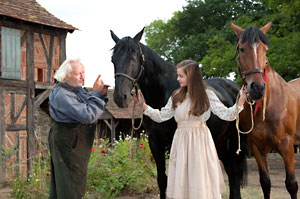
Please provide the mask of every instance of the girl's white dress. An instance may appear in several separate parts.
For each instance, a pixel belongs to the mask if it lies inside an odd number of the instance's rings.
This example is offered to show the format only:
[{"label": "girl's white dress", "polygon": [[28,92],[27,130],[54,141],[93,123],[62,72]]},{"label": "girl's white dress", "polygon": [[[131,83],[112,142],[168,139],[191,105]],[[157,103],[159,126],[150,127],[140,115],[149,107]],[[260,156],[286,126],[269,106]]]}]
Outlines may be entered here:
[{"label": "girl's white dress", "polygon": [[[162,122],[174,117],[178,125],[174,136],[170,153],[168,174],[167,195],[170,198],[182,199],[186,198],[193,199],[221,199],[221,193],[225,192],[226,190],[220,164],[212,137],[210,131],[205,123],[210,118],[211,111],[221,119],[229,121],[235,120],[236,116],[236,105],[228,108],[220,101],[213,91],[206,89],[210,103],[210,109],[200,116],[189,116],[190,104],[190,99],[188,95],[184,101],[174,110],[172,107],[172,102],[171,97],[165,107],[160,110],[151,108],[149,105],[144,113],[146,115],[156,122]],[[238,107],[238,113],[244,108]]]}]

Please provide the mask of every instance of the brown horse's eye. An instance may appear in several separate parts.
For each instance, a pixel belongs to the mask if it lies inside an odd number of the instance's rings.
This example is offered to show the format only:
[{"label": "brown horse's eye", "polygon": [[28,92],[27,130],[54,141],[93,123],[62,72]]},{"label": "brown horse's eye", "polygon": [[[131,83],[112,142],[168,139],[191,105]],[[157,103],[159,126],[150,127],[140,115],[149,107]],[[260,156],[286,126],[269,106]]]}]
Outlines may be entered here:
[{"label": "brown horse's eye", "polygon": [[244,53],[245,52],[244,48],[240,48],[240,50],[239,48],[240,52]]}]

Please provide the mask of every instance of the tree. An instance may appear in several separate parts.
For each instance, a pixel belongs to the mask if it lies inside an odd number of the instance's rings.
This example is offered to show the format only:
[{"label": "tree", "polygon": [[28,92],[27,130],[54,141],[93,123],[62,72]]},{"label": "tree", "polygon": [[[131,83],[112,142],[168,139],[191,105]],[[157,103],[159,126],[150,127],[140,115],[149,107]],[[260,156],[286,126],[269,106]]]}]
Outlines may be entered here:
[{"label": "tree", "polygon": [[237,38],[231,28],[231,21],[243,28],[254,25],[260,27],[273,20],[272,26],[267,35],[270,39],[270,47],[267,55],[272,66],[282,77],[288,80],[298,77],[298,72],[300,68],[299,58],[300,30],[300,0],[256,0],[258,1],[246,0],[241,1],[235,0],[208,0],[204,1],[200,0],[187,0],[188,4],[180,11],[176,12],[172,18],[165,22],[160,20],[153,21],[146,29],[146,43],[159,54],[167,59],[167,61],[174,64],[185,59],[192,59],[202,64],[205,77],[219,76],[223,77],[227,77],[231,71],[237,71],[236,62],[229,61],[234,55]]},{"label": "tree", "polygon": [[268,52],[267,53],[268,59],[270,64],[275,71],[279,74],[287,81],[297,78],[299,78],[300,65],[300,61],[299,57],[300,53],[300,32],[295,32],[283,37],[279,38],[275,36],[271,37],[270,40],[270,47]]},{"label": "tree", "polygon": [[209,47],[207,51],[207,55],[205,56],[201,62],[202,67],[204,75],[206,78],[211,77],[227,77],[229,76],[227,75],[234,71],[237,75],[237,69],[236,60],[232,58],[234,58],[236,53],[235,46],[231,43],[229,41],[225,41],[224,39],[217,36],[216,36],[211,39],[208,40],[208,45]]}]

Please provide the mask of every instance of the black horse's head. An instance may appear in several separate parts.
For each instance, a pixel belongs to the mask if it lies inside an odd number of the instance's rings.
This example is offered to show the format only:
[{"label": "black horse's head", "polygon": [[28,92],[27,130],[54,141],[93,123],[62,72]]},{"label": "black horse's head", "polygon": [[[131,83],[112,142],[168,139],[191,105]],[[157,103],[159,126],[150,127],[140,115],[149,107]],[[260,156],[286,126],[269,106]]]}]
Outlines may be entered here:
[{"label": "black horse's head", "polygon": [[113,49],[112,62],[114,64],[115,78],[115,83],[114,100],[116,104],[120,107],[128,107],[128,100],[130,93],[132,89],[135,85],[142,75],[143,71],[143,65],[144,59],[140,41],[144,31],[144,27],[134,38],[129,37],[125,37],[120,39],[115,35],[113,31],[111,31],[111,35],[116,44]]}]

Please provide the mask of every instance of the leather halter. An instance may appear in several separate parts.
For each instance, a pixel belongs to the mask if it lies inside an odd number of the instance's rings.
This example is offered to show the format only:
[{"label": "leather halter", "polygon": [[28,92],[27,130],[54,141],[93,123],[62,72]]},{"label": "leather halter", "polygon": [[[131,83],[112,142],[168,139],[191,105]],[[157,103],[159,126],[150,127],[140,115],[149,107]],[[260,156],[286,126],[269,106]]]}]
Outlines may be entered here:
[{"label": "leather halter", "polygon": [[241,65],[240,66],[239,53],[239,47],[238,44],[236,49],[237,49],[236,55],[237,59],[237,62],[238,68],[241,78],[242,76],[243,84],[245,84],[246,75],[247,76],[251,74],[257,73],[261,73],[263,76],[264,72],[262,69],[255,68],[247,71],[244,71]]},{"label": "leather halter", "polygon": [[142,74],[144,70],[144,68],[143,64],[145,63],[145,59],[144,55],[140,46],[140,44],[138,44],[139,50],[141,54],[142,57],[140,65],[140,69],[139,73],[136,78],[134,78],[124,73],[117,73],[115,74],[115,78],[119,76],[122,76],[132,81],[134,88],[135,86],[136,92],[137,90],[137,83]]}]

